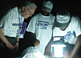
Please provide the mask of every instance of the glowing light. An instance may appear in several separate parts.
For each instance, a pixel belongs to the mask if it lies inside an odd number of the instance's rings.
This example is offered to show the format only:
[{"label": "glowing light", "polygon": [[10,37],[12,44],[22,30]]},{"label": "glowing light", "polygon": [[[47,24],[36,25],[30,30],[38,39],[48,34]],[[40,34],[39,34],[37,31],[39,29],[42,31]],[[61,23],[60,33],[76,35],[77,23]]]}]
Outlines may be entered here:
[{"label": "glowing light", "polygon": [[54,57],[63,57],[63,48],[67,46],[63,44],[58,45],[60,44],[52,44],[51,47],[51,52],[54,53]]}]

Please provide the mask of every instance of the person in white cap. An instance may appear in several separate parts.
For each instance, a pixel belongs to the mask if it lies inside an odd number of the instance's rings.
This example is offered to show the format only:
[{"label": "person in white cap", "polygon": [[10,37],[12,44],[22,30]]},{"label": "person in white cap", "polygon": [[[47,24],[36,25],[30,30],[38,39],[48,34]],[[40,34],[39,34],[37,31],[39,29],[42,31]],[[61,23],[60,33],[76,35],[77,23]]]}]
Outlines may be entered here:
[{"label": "person in white cap", "polygon": [[[59,11],[56,15],[56,17],[54,25],[53,33],[53,37],[58,36],[63,36],[64,38],[64,42],[68,44],[66,44],[66,49],[64,53],[65,53],[64,56],[64,58],[73,58],[74,54],[75,55],[81,44],[81,22],[79,17],[77,16],[71,16],[69,12],[66,10],[61,10],[63,11]],[[74,47],[75,48],[71,48],[73,45]],[[54,38],[54,40],[58,40],[56,39]],[[61,38],[57,39],[60,40],[60,39]],[[74,45],[75,45],[76,46],[74,46]],[[69,51],[69,49],[70,49],[70,50]]]},{"label": "person in white cap", "polygon": [[50,1],[44,1],[42,7],[41,13],[38,14],[33,17],[30,21],[26,30],[29,32],[35,33],[36,34],[36,38],[40,41],[40,45],[36,47],[42,54],[44,54],[46,45],[47,45],[51,38],[52,34],[52,28],[54,23],[55,17],[55,16],[51,14],[52,9],[53,7],[53,3]]},{"label": "person in white cap", "polygon": [[1,55],[0,56],[3,56],[5,58],[6,57],[7,58],[11,57],[9,58],[13,57],[14,53],[13,55],[14,51],[14,50],[18,49],[19,45],[19,38],[22,38],[18,36],[20,35],[18,34],[21,34],[22,29],[22,25],[24,21],[24,19],[28,19],[27,18],[32,16],[34,13],[37,7],[38,6],[34,3],[30,1],[25,1],[25,3],[23,3],[20,7],[20,8],[16,6],[17,7],[12,8],[4,15],[0,21],[0,50],[1,54],[0,52]]}]

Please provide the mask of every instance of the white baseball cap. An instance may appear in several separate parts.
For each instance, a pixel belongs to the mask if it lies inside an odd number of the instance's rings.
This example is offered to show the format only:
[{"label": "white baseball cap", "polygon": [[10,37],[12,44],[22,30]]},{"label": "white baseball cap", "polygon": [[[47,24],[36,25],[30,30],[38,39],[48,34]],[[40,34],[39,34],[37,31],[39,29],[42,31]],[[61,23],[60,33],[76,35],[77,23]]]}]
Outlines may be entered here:
[{"label": "white baseball cap", "polygon": [[43,5],[42,9],[47,11],[50,12],[51,12],[51,11],[53,7],[53,3],[50,1],[44,1],[42,7]]},{"label": "white baseball cap", "polygon": [[68,23],[69,25],[70,17],[70,13],[66,10],[61,10],[63,11],[59,11],[56,16],[55,25],[56,27],[63,28],[67,27]]}]

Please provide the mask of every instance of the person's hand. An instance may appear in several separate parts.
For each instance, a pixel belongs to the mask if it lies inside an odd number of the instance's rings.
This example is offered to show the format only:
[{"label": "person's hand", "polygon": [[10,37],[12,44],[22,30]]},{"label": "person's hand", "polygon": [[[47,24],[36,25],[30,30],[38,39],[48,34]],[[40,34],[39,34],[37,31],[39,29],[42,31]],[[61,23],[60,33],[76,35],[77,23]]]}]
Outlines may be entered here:
[{"label": "person's hand", "polygon": [[[67,57],[67,55],[62,58],[72,58],[69,54]],[[51,57],[52,58],[54,58],[54,54],[52,52]]]},{"label": "person's hand", "polygon": [[14,50],[15,46],[14,47],[11,43],[7,43],[6,46],[8,48],[10,49],[8,50]]},{"label": "person's hand", "polygon": [[73,58],[71,55],[71,53],[69,53],[67,57],[68,58]]},{"label": "person's hand", "polygon": [[73,58],[69,55],[65,57],[62,58]]},{"label": "person's hand", "polygon": [[63,58],[72,58],[70,54],[66,54],[66,56],[65,54]]},{"label": "person's hand", "polygon": [[51,57],[52,58],[54,58],[54,54],[52,52]]},{"label": "person's hand", "polygon": [[73,58],[70,56],[68,56],[68,58]]},{"label": "person's hand", "polygon": [[19,49],[19,42],[16,42],[15,47],[14,51],[15,50],[16,53]]}]

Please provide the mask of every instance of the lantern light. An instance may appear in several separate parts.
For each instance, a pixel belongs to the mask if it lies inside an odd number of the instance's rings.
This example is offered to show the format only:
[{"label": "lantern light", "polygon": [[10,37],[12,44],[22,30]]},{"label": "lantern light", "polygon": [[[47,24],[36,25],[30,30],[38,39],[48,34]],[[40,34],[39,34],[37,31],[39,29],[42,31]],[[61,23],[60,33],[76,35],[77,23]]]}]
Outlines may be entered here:
[{"label": "lantern light", "polygon": [[66,45],[64,43],[63,39],[59,39],[61,40],[53,41],[53,42],[51,46],[51,53],[55,54],[54,55],[54,58],[63,58],[64,54],[63,56],[64,52],[64,49],[63,51],[64,47],[66,47]]}]

